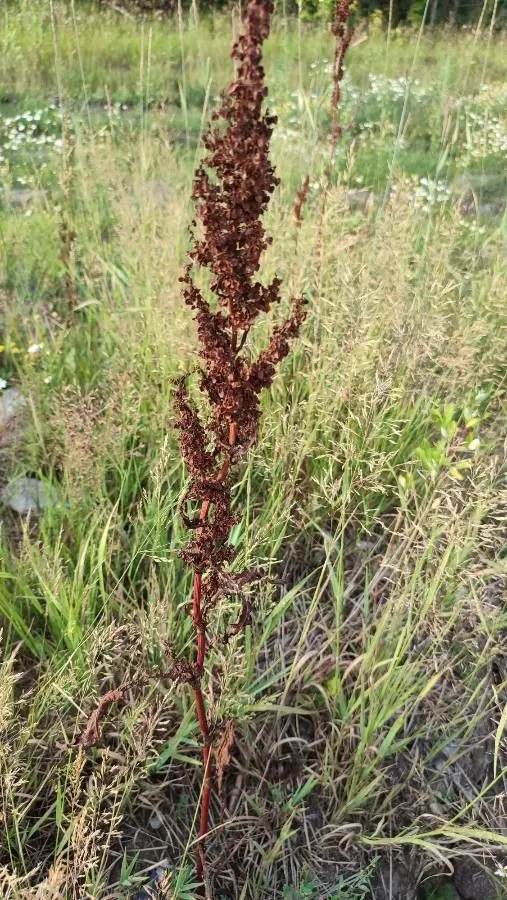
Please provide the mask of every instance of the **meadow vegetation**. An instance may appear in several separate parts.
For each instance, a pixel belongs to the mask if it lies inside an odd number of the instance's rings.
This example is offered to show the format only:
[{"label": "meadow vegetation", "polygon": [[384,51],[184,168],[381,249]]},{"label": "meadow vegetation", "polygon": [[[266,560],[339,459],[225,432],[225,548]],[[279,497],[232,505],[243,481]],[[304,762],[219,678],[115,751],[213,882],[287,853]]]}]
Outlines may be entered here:
[{"label": "meadow vegetation", "polygon": [[[341,110],[342,134],[322,216],[321,198],[329,157],[332,39],[322,26],[277,18],[265,51],[270,107],[278,116],[271,147],[280,183],[264,221],[274,241],[263,259],[263,278],[282,277],[285,309],[296,295],[309,300],[301,337],[263,400],[261,439],[240,471],[232,495],[243,516],[230,535],[241,567],[264,565],[274,581],[260,586],[255,619],[226,656],[217,646],[207,701],[214,723],[232,722],[213,806],[208,850],[213,896],[228,898],[407,898],[481,900],[505,896],[507,845],[505,826],[507,645],[505,593],[505,468],[507,41],[488,26],[455,32],[395,30],[359,24],[347,61]],[[160,666],[168,644],[186,654],[194,641],[187,607],[192,579],[178,553],[188,537],[177,508],[187,486],[175,432],[174,381],[193,364],[196,333],[178,283],[187,248],[191,185],[204,126],[231,74],[228,52],[238,13],[140,22],[111,10],[54,3],[7,4],[0,19],[0,312],[0,486],[31,476],[46,484],[45,508],[27,518],[13,511],[2,492],[0,595],[2,650],[0,669],[0,898],[138,897],[154,872],[166,897],[195,897],[193,820],[202,780],[199,732],[190,692],[156,679],[107,713],[101,744],[86,752],[76,745],[87,718],[105,691]],[[311,183],[300,229],[294,226],[293,202],[307,173]],[[254,345],[264,346],[269,323],[255,330]]]}]

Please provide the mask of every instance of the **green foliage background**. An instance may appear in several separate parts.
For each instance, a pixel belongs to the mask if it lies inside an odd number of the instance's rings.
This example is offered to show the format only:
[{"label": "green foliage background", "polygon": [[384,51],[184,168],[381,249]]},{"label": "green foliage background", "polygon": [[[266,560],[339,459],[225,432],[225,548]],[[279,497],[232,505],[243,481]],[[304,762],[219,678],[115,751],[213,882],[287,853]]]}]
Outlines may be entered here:
[{"label": "green foliage background", "polygon": [[[428,25],[470,26],[475,28],[478,22],[491,23],[496,30],[507,27],[507,0],[431,0],[355,0],[354,13],[358,20],[369,20],[374,23],[394,27],[419,24],[424,21]],[[183,10],[191,8],[199,15],[227,10],[235,5],[231,0],[67,0],[69,6],[77,8],[109,7],[130,15],[135,14],[178,15],[178,7]],[[300,15],[304,21],[329,20],[333,6],[332,0],[275,0],[275,13],[283,16]],[[39,0],[5,0],[2,5],[16,7],[36,6]]]},{"label": "green foliage background", "polygon": [[[380,21],[387,26],[390,21],[392,27],[405,24],[413,25],[425,20],[427,24],[448,24],[452,26],[474,25],[481,17],[487,21],[493,16],[496,27],[504,27],[507,23],[507,0],[499,0],[495,7],[494,0],[355,0],[355,16],[361,19],[373,17],[374,21]],[[275,0],[275,8],[278,13],[293,15],[300,13],[304,20],[329,19],[333,4],[330,0]],[[132,11],[173,13],[177,12],[178,0],[120,0],[115,5],[125,7]],[[229,0],[200,0],[198,7],[200,12],[220,10],[233,5]],[[183,7],[195,4],[195,0],[183,0]],[[110,0],[97,0],[108,6]]]}]

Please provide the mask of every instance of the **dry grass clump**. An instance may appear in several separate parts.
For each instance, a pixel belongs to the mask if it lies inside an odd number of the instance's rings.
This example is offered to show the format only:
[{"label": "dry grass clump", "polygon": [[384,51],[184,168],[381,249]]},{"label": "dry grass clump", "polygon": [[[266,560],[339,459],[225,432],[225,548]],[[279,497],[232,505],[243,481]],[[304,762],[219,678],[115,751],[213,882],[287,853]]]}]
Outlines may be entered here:
[{"label": "dry grass clump", "polygon": [[85,498],[100,493],[102,475],[100,461],[108,443],[108,437],[104,432],[104,400],[93,394],[83,395],[76,387],[65,386],[55,398],[55,407],[49,423],[50,429],[59,445],[55,450],[55,466],[64,473],[66,494],[73,503],[81,503]]},{"label": "dry grass clump", "polygon": [[[118,670],[135,682],[150,665],[143,648],[143,636],[135,624],[108,628],[97,627],[83,646],[81,664],[69,657],[50,677],[32,670],[28,687],[26,674],[20,690],[14,687],[20,676],[14,676],[11,665],[4,664],[1,681],[5,711],[15,702],[17,714],[16,722],[11,714],[3,724],[1,766],[3,820],[12,881],[10,897],[50,897],[64,884],[67,897],[101,896],[114,874],[127,800],[159,754],[157,750],[171,733],[177,733],[179,717],[155,682],[144,702],[130,692],[125,696],[121,725],[125,739],[121,738],[113,722],[108,729],[109,747],[101,752],[93,766],[82,751],[77,749],[82,705],[86,707],[98,677],[105,689]],[[38,782],[36,772],[43,764],[47,777]],[[74,728],[68,730],[65,724],[70,714],[74,720]],[[48,856],[50,835],[57,841]],[[30,834],[37,835],[37,841],[27,840]],[[152,634],[152,649],[156,640]]]},{"label": "dry grass clump", "polygon": [[[234,756],[227,777],[226,794],[231,825],[245,821],[232,853],[228,842],[221,855],[217,846],[220,889],[235,892],[243,881],[245,860],[251,861],[250,879],[258,881],[250,896],[280,878],[280,885],[296,879],[304,859],[321,883],[331,888],[330,872],[355,872],[370,852],[388,852],[401,859],[410,847],[411,861],[407,896],[411,896],[424,872],[438,871],[438,859],[453,859],[467,839],[476,842],[476,857],[482,859],[488,833],[490,859],[504,859],[499,812],[505,787],[505,746],[498,743],[499,685],[505,683],[505,673],[499,675],[496,660],[502,660],[506,650],[503,612],[491,600],[491,583],[481,583],[488,551],[495,558],[494,547],[488,550],[476,511],[497,505],[498,482],[488,471],[475,472],[477,491],[454,485],[452,502],[444,478],[412,523],[386,519],[387,533],[371,538],[361,550],[344,543],[340,531],[327,535],[325,560],[314,590],[302,590],[261,655],[259,682],[269,684],[277,714],[264,720],[256,740],[253,725],[245,736],[236,728]],[[454,528],[447,529],[450,502],[454,512]]]}]

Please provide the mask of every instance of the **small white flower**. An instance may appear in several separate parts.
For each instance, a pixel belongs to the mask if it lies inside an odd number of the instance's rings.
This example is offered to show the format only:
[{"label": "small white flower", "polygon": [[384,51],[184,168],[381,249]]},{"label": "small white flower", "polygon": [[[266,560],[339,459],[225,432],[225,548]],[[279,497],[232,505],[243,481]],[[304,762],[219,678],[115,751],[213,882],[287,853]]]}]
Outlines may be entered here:
[{"label": "small white flower", "polygon": [[0,390],[4,390],[7,386],[7,381],[2,378],[0,378]]},{"label": "small white flower", "polygon": [[44,378],[44,384],[50,384],[52,380],[52,376],[48,376]]},{"label": "small white flower", "polygon": [[33,344],[28,347],[27,352],[30,354],[36,354],[40,352],[43,348],[43,344],[41,343],[39,344]]},{"label": "small white flower", "polygon": [[499,865],[494,874],[500,877],[507,877],[507,865]]}]

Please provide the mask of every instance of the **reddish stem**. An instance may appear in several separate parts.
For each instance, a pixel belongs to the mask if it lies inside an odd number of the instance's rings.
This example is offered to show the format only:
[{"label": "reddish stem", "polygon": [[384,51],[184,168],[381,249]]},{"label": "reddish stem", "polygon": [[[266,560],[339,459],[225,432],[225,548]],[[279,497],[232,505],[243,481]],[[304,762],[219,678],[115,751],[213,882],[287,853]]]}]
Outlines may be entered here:
[{"label": "reddish stem", "polygon": [[[206,637],[206,627],[202,612],[202,574],[197,571],[194,575],[193,608],[193,619],[197,637],[196,667],[198,674],[198,679],[193,687],[199,727],[203,741],[203,782],[201,799],[199,835],[199,842],[197,848],[196,868],[198,880],[203,880],[204,876],[205,855],[204,842],[208,829],[209,812],[212,788],[212,773],[210,732],[205,703],[199,680],[205,662],[207,642]],[[230,470],[232,453],[236,440],[237,429],[236,422],[231,422],[229,429],[229,451],[225,456],[222,466],[216,478],[217,483],[223,482]],[[203,501],[199,515],[199,519],[204,523],[208,515],[211,504],[211,500],[207,499]]]},{"label": "reddish stem", "polygon": [[203,782],[201,800],[199,832],[200,841],[197,847],[196,870],[198,879],[203,880],[204,876],[205,854],[204,840],[208,830],[209,811],[211,798],[212,786],[211,755],[211,747],[210,736],[203,694],[199,686],[194,689],[196,706],[200,729],[204,740],[203,749]]}]

